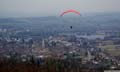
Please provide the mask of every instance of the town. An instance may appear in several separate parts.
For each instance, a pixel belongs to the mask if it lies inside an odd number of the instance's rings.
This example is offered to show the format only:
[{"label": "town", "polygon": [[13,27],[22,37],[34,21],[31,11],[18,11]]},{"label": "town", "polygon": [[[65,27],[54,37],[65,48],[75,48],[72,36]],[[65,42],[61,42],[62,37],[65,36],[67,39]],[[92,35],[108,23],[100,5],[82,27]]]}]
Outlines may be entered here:
[{"label": "town", "polygon": [[[103,72],[100,70],[111,70],[120,69],[120,52],[119,54],[120,48],[120,36],[119,31],[97,31],[94,33],[81,32],[77,32],[71,33],[73,32],[63,33],[59,33],[55,35],[51,36],[51,35],[45,38],[40,39],[32,36],[23,37],[17,36],[17,33],[18,31],[14,31],[13,33],[16,34],[16,36],[12,36],[13,34],[12,35],[12,31],[7,31],[7,29],[0,29],[1,33],[5,33],[0,36],[0,63],[3,68],[5,64],[10,65],[8,64],[13,64],[14,66],[14,63],[19,64],[19,63],[26,64],[34,65],[34,64],[38,67],[42,67],[47,66],[47,68],[45,69],[43,68],[39,70],[45,72],[47,72],[45,70],[51,71],[52,69],[52,72],[67,72],[71,71],[76,72],[81,72],[79,71],[83,70],[83,72],[90,72],[87,70],[97,70]],[[24,31],[27,32],[29,32],[29,30]],[[4,34],[7,33],[8,35]]]}]

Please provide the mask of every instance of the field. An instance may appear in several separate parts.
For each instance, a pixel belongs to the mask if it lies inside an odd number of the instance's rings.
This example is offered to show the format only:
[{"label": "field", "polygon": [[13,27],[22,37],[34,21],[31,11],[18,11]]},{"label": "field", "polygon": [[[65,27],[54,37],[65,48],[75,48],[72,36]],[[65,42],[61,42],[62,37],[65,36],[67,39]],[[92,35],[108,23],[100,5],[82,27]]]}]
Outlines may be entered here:
[{"label": "field", "polygon": [[120,45],[107,45],[103,46],[100,46],[100,48],[104,49],[107,53],[113,56],[120,56]]}]

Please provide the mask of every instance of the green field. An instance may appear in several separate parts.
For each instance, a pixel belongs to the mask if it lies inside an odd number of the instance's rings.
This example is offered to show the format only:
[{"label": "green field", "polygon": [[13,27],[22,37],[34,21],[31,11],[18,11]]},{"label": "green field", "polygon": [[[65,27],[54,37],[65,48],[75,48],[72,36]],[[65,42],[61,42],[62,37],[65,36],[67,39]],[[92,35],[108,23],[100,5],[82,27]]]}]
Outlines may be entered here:
[{"label": "green field", "polygon": [[120,56],[120,45],[107,45],[103,46],[98,46],[103,49],[108,53],[113,56]]}]

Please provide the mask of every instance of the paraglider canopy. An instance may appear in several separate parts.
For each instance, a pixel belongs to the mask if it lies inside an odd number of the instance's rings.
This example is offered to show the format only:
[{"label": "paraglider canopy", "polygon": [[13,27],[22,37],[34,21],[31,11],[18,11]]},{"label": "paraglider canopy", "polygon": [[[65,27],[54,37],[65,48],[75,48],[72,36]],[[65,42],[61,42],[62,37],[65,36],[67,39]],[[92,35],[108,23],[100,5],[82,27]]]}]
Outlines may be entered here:
[{"label": "paraglider canopy", "polygon": [[68,13],[74,13],[80,15],[80,12],[79,12],[75,10],[69,9],[71,10],[67,10],[63,12],[60,16],[63,16]]}]

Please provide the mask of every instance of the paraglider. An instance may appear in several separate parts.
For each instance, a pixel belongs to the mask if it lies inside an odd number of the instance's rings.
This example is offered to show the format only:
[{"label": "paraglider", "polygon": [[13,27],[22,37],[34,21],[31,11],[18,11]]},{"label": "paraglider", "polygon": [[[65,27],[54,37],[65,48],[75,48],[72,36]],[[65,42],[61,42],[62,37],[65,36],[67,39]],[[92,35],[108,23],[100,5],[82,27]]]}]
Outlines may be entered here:
[{"label": "paraglider", "polygon": [[[72,21],[69,21],[63,18],[64,15],[71,13],[73,13],[79,16],[82,14],[80,12],[76,10],[70,9],[71,10],[67,10],[61,13],[60,16],[61,18],[62,16],[62,18],[65,22],[70,23]],[[72,27],[74,26],[70,26],[70,29],[74,28]]]},{"label": "paraglider", "polygon": [[70,26],[70,30],[71,29],[74,27]]}]

